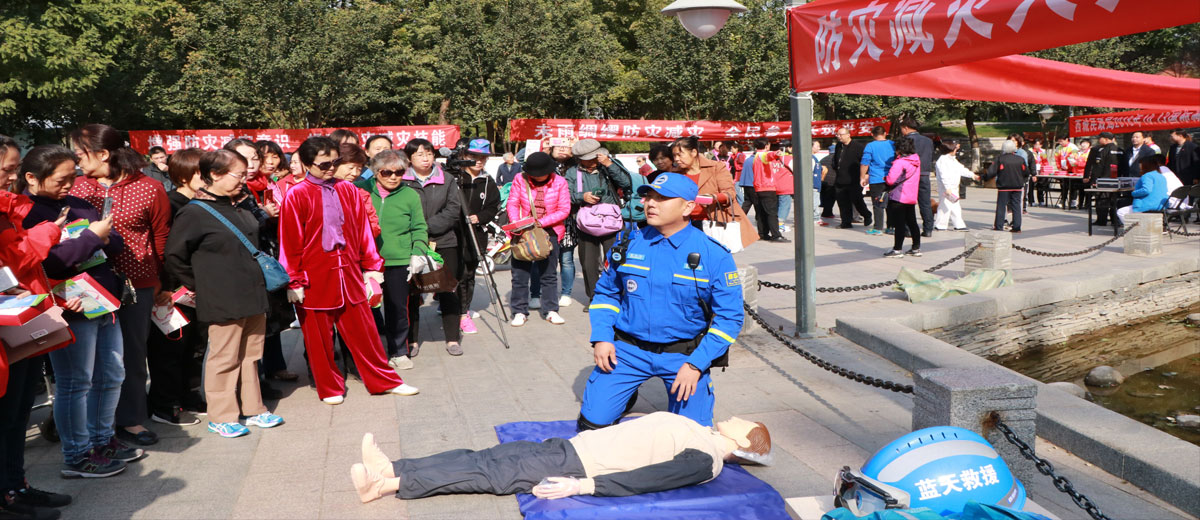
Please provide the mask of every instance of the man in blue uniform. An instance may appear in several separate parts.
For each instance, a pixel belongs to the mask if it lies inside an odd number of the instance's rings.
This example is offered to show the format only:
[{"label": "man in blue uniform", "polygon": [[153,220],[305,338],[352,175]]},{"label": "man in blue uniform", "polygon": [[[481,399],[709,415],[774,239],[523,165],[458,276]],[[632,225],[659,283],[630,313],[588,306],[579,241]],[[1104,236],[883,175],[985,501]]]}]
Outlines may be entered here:
[{"label": "man in blue uniform", "polygon": [[591,335],[596,366],[585,388],[578,425],[581,431],[613,425],[625,411],[642,382],[654,376],[660,377],[668,388],[670,412],[686,416],[705,426],[712,426],[714,395],[709,370],[719,358],[723,359],[742,327],[744,318],[742,290],[737,268],[728,249],[689,224],[699,187],[683,174],[667,173],[658,175],[652,184],[639,186],[649,227],[630,240],[624,252],[618,244],[597,284],[590,309]]}]

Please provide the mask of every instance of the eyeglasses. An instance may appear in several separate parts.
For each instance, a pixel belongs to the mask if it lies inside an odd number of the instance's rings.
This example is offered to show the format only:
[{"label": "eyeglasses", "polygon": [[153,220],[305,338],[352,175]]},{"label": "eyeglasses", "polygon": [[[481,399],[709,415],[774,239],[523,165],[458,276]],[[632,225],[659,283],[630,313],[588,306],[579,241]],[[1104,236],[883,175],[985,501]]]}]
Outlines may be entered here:
[{"label": "eyeglasses", "polygon": [[380,170],[376,172],[377,176],[381,177],[385,177],[400,176],[404,174],[404,170]]},{"label": "eyeglasses", "polygon": [[241,181],[245,179],[246,175],[244,174],[235,174],[231,172],[226,174],[232,177],[233,177],[239,181]]},{"label": "eyeglasses", "polygon": [[314,164],[315,167],[322,171],[327,171],[331,169],[336,168],[341,162],[340,158],[336,160],[323,162]]}]

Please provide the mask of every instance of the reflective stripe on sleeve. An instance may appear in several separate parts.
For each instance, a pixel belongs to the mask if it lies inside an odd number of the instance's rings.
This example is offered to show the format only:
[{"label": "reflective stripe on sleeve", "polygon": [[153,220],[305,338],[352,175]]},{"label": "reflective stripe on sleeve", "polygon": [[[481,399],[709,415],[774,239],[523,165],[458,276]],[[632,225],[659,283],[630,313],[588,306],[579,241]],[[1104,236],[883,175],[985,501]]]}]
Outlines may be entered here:
[{"label": "reflective stripe on sleeve", "polygon": [[731,343],[735,342],[734,338],[727,334],[715,328],[709,328],[708,333],[715,334],[720,337]]},{"label": "reflective stripe on sleeve", "polygon": [[619,313],[620,309],[614,305],[601,303],[599,304],[593,304],[589,306],[589,310],[603,309],[607,309]]}]

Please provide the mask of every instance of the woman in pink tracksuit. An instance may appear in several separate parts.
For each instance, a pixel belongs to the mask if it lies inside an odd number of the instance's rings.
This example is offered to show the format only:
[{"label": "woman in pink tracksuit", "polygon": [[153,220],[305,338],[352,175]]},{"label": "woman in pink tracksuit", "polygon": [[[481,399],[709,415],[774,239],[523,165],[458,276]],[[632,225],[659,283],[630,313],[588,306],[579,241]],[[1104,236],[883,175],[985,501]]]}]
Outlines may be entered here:
[{"label": "woman in pink tracksuit", "polygon": [[912,249],[907,252],[909,256],[921,257],[920,247],[921,229],[918,225],[915,211],[918,195],[918,187],[921,175],[920,168],[920,160],[911,139],[897,139],[896,144],[896,157],[885,179],[886,185],[890,188],[887,209],[888,222],[895,225],[894,248],[886,253],[884,257],[901,258],[906,256],[902,249],[906,233],[912,236]]}]

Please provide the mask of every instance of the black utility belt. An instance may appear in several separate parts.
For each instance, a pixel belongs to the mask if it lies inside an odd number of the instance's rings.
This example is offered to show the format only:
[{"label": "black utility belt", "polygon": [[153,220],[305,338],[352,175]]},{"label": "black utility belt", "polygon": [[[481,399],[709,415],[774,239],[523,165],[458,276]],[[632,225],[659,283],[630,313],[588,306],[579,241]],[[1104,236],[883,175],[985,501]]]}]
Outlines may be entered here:
[{"label": "black utility belt", "polygon": [[620,341],[636,346],[643,350],[654,353],[678,353],[686,355],[690,355],[701,342],[705,334],[700,335],[695,338],[665,343],[652,342],[641,340],[619,329],[614,328],[615,338]]}]

